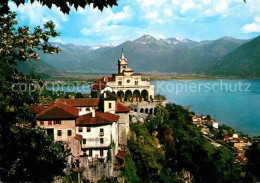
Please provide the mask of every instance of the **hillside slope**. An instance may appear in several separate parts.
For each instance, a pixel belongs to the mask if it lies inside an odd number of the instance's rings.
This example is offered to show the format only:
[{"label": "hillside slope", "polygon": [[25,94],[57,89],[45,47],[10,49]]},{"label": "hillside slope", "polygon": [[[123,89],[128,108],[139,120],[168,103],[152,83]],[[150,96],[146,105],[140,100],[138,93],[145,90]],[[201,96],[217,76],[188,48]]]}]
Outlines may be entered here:
[{"label": "hillside slope", "polygon": [[224,76],[231,76],[252,77],[260,77],[260,36],[256,38],[247,43],[246,43],[241,46],[217,61],[215,64],[209,64],[204,71],[206,74]]},{"label": "hillside slope", "polygon": [[21,63],[16,66],[17,68],[25,74],[35,73],[43,78],[50,78],[63,75],[64,73],[64,71],[62,71],[50,65],[44,61],[42,60],[38,60],[40,61],[34,61]]}]

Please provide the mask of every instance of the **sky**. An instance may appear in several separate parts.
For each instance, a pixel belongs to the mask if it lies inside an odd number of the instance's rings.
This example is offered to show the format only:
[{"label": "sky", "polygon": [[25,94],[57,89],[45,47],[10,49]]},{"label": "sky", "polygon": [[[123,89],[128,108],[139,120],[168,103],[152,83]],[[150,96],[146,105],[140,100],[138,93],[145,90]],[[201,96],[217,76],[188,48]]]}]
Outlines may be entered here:
[{"label": "sky", "polygon": [[62,34],[58,37],[51,40],[52,41],[64,43],[70,43],[78,45],[86,45],[90,46],[114,42],[119,44],[129,40],[134,40],[145,34],[149,34],[158,39],[177,37],[185,38],[197,41],[206,40],[212,40],[227,36],[244,39],[252,38],[260,35],[260,0],[247,0],[247,4],[241,0],[118,0],[118,6],[111,8],[104,9],[103,12],[90,6],[86,6],[85,10],[80,7],[77,11],[73,6],[69,15],[64,14],[54,5],[51,10],[45,6],[41,6],[38,2],[30,3],[17,7],[13,2],[9,2],[9,6],[11,10],[16,12],[19,25],[27,25],[32,28],[51,20],[56,24],[56,30]]}]

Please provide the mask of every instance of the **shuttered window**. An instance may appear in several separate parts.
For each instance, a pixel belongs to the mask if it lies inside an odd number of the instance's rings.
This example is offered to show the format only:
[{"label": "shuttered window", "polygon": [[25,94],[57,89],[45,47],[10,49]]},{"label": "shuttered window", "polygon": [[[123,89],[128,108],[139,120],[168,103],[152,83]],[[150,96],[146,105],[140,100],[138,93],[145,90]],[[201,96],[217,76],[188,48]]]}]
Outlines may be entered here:
[{"label": "shuttered window", "polygon": [[52,121],[48,121],[48,125],[52,125]]},{"label": "shuttered window", "polygon": [[56,120],[55,122],[54,120],[55,125],[61,125],[61,120]]},{"label": "shuttered window", "polygon": [[87,132],[90,132],[91,131],[91,127],[87,127]]},{"label": "shuttered window", "polygon": [[83,128],[81,127],[79,127],[79,132],[83,132]]},{"label": "shuttered window", "polygon": [[44,121],[40,121],[40,125],[44,125]]}]

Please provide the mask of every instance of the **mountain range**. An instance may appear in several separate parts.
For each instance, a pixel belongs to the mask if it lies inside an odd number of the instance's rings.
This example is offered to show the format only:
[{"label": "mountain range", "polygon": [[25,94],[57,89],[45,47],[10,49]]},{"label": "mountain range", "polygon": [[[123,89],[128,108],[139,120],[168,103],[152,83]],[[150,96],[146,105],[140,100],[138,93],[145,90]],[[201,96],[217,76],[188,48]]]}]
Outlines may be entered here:
[{"label": "mountain range", "polygon": [[123,48],[130,67],[136,72],[150,72],[155,71],[160,72],[198,74],[204,74],[222,76],[260,77],[259,69],[259,63],[260,37],[250,40],[236,39],[228,36],[215,40],[209,40],[199,42],[187,39],[179,38],[157,39],[150,35],[144,35],[141,37],[132,41],[127,41],[119,45],[115,43],[105,45],[89,46],[82,46],[70,44],[52,43],[53,45],[57,45],[61,50],[61,55],[50,55],[39,53],[44,62],[55,68],[66,71],[71,72],[100,73],[108,73],[117,71],[117,61],[120,56],[122,47]]}]

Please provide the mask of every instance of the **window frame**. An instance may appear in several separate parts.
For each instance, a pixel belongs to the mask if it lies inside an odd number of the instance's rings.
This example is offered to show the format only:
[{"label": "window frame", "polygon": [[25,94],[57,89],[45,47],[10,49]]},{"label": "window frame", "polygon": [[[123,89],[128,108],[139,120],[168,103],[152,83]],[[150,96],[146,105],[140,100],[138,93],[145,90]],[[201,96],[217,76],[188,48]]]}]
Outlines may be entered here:
[{"label": "window frame", "polygon": [[[57,136],[61,137],[62,135],[62,130],[57,130]],[[60,133],[59,134],[59,132],[60,132]]]},{"label": "window frame", "polygon": [[[72,135],[72,130],[70,129],[68,130],[67,131],[67,136],[73,136]],[[70,131],[70,135],[69,134]]]},{"label": "window frame", "polygon": [[100,138],[100,144],[104,144],[104,138]]},{"label": "window frame", "polygon": [[100,156],[104,157],[102,156],[104,156],[104,152],[103,149],[100,149]]},{"label": "window frame", "polygon": [[91,156],[92,158],[93,154],[92,149],[89,149],[89,156]]}]

